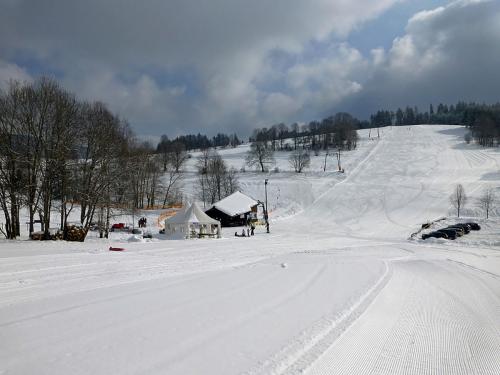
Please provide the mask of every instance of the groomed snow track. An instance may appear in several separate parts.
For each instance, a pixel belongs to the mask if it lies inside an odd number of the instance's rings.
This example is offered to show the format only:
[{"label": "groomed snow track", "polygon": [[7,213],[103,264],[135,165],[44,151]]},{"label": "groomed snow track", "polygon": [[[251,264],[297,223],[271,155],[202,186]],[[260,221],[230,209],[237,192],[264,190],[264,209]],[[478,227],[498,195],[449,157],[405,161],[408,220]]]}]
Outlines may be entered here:
[{"label": "groomed snow track", "polygon": [[498,228],[500,221],[484,221],[482,231],[469,234],[454,242],[406,240],[425,221],[449,214],[448,197],[454,185],[461,182],[471,196],[485,187],[500,184],[497,152],[463,144],[463,128],[450,126],[416,126],[381,130],[381,140],[362,139],[362,149],[344,157],[357,161],[340,180],[331,172],[320,195],[300,198],[310,204],[297,214],[272,222],[270,235],[258,231],[253,239],[228,237],[221,240],[115,244],[127,250],[121,253],[108,252],[109,243],[64,244],[60,243],[0,242],[0,374],[247,374],[303,374],[314,375],[339,374],[500,374],[500,254]]},{"label": "groomed snow track", "polygon": [[343,336],[332,345],[307,371],[308,375],[329,374],[500,374],[500,333],[498,321],[500,310],[499,280],[470,271],[465,271],[445,261],[433,262],[420,260],[395,262],[393,276],[374,302]]}]

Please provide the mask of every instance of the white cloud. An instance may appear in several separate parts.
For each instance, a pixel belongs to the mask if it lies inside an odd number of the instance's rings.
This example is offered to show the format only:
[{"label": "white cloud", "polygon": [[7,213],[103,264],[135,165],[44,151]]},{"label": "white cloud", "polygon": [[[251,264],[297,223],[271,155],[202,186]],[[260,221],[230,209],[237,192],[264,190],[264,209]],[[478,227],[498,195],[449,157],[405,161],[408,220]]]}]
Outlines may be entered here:
[{"label": "white cloud", "polygon": [[263,103],[263,110],[267,118],[271,119],[271,123],[276,123],[280,122],[284,119],[296,114],[301,108],[301,104],[297,100],[292,97],[280,92],[274,92],[268,95],[267,95]]},{"label": "white cloud", "polygon": [[[242,129],[267,120],[266,115],[274,116],[267,107],[273,91],[261,90],[259,82],[274,71],[267,66],[268,56],[276,50],[289,54],[301,54],[305,45],[312,41],[324,41],[332,34],[344,35],[364,21],[376,17],[399,0],[370,1],[318,0],[278,0],[274,1],[218,0],[207,1],[185,0],[158,1],[137,3],[131,0],[91,0],[83,2],[20,0],[0,6],[0,44],[7,60],[19,53],[31,56],[54,69],[63,72],[63,84],[68,85],[78,93],[96,94],[132,120],[137,128],[141,128],[141,122],[158,123],[172,121],[164,112],[175,111],[174,118],[188,118],[183,131],[200,130],[215,126],[220,130],[237,123]],[[130,81],[119,79],[137,70],[147,72],[148,68],[163,71],[190,70],[196,78],[197,93],[195,98],[185,94],[183,106],[177,102],[167,110],[152,108],[152,104],[166,100],[166,108],[172,102],[167,90],[157,87],[140,76]],[[149,118],[138,118],[140,105]],[[131,95],[144,94],[145,98],[130,99]]]},{"label": "white cloud", "polygon": [[328,55],[320,58],[311,60],[291,67],[286,74],[287,87],[290,93],[300,104],[299,108],[307,108],[308,116],[317,116],[330,111],[332,107],[338,104],[344,99],[362,90],[362,82],[369,74],[371,67],[369,63],[358,50],[343,43],[330,46]]},{"label": "white cloud", "polygon": [[454,103],[460,100],[495,102],[499,101],[498,90],[500,83],[498,71],[500,64],[500,3],[496,1],[459,0],[433,10],[419,12],[410,19],[407,25],[405,34],[395,39],[390,50],[386,52],[383,64],[376,64],[374,59],[375,68],[370,79],[365,82],[363,91],[342,104],[350,108],[358,108],[358,113],[366,115],[380,108],[394,108],[398,106],[415,105],[425,108],[431,103],[441,102]]},{"label": "white cloud", "polygon": [[386,60],[386,56],[385,49],[381,47],[377,48],[375,48],[370,51],[372,58],[373,64],[376,66],[383,64]]},{"label": "white cloud", "polygon": [[[138,128],[142,128],[144,134],[157,135],[167,131],[168,126],[177,133],[183,132],[184,121],[179,117],[179,110],[184,106],[183,99],[186,88],[182,86],[168,86],[160,87],[153,78],[146,74],[142,74],[131,81],[125,83],[112,71],[102,66],[95,66],[88,64],[85,68],[66,74],[63,81],[66,88],[77,93],[80,98],[91,101],[97,100],[108,104],[112,110]],[[92,78],[87,80],[81,81],[82,76]],[[188,122],[189,116],[185,116]]]},{"label": "white cloud", "polygon": [[[0,77],[29,78],[28,73],[12,62],[18,55],[30,57],[42,66],[60,72],[62,84],[84,98],[102,100],[133,124],[139,132],[149,134],[198,132],[239,131],[248,134],[252,128],[280,121],[286,122],[307,120],[330,114],[333,110],[352,110],[360,115],[381,107],[463,99],[486,100],[497,98],[500,34],[499,2],[460,0],[443,7],[417,13],[409,20],[404,34],[395,39],[389,51],[377,46],[365,57],[352,45],[333,42],[400,1],[288,0],[265,1],[217,0],[206,2],[191,0],[154,1],[139,4],[131,0],[72,2],[57,0],[48,3],[32,0],[18,0],[0,4]],[[307,48],[318,44],[326,48],[316,53]],[[274,54],[284,55],[284,62],[273,61]]]},{"label": "white cloud", "polygon": [[10,80],[25,81],[31,81],[32,77],[26,72],[26,70],[18,66],[19,65],[9,63],[0,59],[0,89],[6,89],[7,85]]}]

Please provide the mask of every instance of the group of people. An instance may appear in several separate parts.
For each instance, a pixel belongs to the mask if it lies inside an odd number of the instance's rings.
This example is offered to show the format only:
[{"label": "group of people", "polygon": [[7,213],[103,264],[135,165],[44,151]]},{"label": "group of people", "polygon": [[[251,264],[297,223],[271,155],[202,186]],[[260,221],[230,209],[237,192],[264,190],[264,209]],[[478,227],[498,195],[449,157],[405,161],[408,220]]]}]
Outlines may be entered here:
[{"label": "group of people", "polygon": [[145,217],[143,217],[138,220],[139,229],[140,228],[145,228],[147,224],[147,218]]},{"label": "group of people", "polygon": [[253,223],[251,223],[250,222],[249,227],[245,228],[247,229],[243,228],[241,234],[238,234],[238,232],[235,232],[235,236],[238,237],[249,237],[254,235],[254,233],[255,227]]}]

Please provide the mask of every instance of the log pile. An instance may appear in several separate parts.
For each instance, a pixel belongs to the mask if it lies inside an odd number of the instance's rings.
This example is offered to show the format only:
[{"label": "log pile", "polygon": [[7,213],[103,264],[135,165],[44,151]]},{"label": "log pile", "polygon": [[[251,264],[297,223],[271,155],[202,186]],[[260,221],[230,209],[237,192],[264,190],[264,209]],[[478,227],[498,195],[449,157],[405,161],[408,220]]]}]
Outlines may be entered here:
[{"label": "log pile", "polygon": [[[80,226],[74,225],[70,225],[66,227],[64,232],[59,230],[55,232],[50,233],[48,240],[62,240],[82,242],[85,240],[87,234],[87,230],[86,230]],[[31,239],[41,241],[46,239],[42,230],[38,232],[33,232],[31,235]]]},{"label": "log pile", "polygon": [[71,226],[67,226],[65,231],[66,233],[65,239],[68,241],[73,241],[82,242],[84,241],[87,234],[87,232],[84,228],[74,225],[69,225]]},{"label": "log pile", "polygon": [[51,234],[50,239],[53,240],[63,240],[64,234],[63,232],[59,230],[55,234]]},{"label": "log pile", "polygon": [[[37,232],[32,232],[30,237],[32,241],[33,240],[41,241],[46,239],[43,231],[39,231]],[[58,231],[54,233],[49,233],[49,237],[48,240],[63,240],[64,235],[62,231]]]},{"label": "log pile", "polygon": [[39,232],[35,232],[31,233],[30,237],[32,240],[36,240],[39,241],[43,240],[44,234],[44,232],[42,231],[37,231]]}]

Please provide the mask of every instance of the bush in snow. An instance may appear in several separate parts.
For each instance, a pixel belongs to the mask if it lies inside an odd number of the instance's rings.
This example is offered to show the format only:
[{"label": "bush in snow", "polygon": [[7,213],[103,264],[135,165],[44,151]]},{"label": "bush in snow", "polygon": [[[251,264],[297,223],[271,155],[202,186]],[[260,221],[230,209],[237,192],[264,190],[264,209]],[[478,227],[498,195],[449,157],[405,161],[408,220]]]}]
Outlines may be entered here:
[{"label": "bush in snow", "polygon": [[289,158],[289,163],[296,173],[300,173],[302,172],[304,168],[306,168],[310,166],[310,158],[309,154],[305,151],[301,150],[294,150],[296,151],[292,152]]}]

